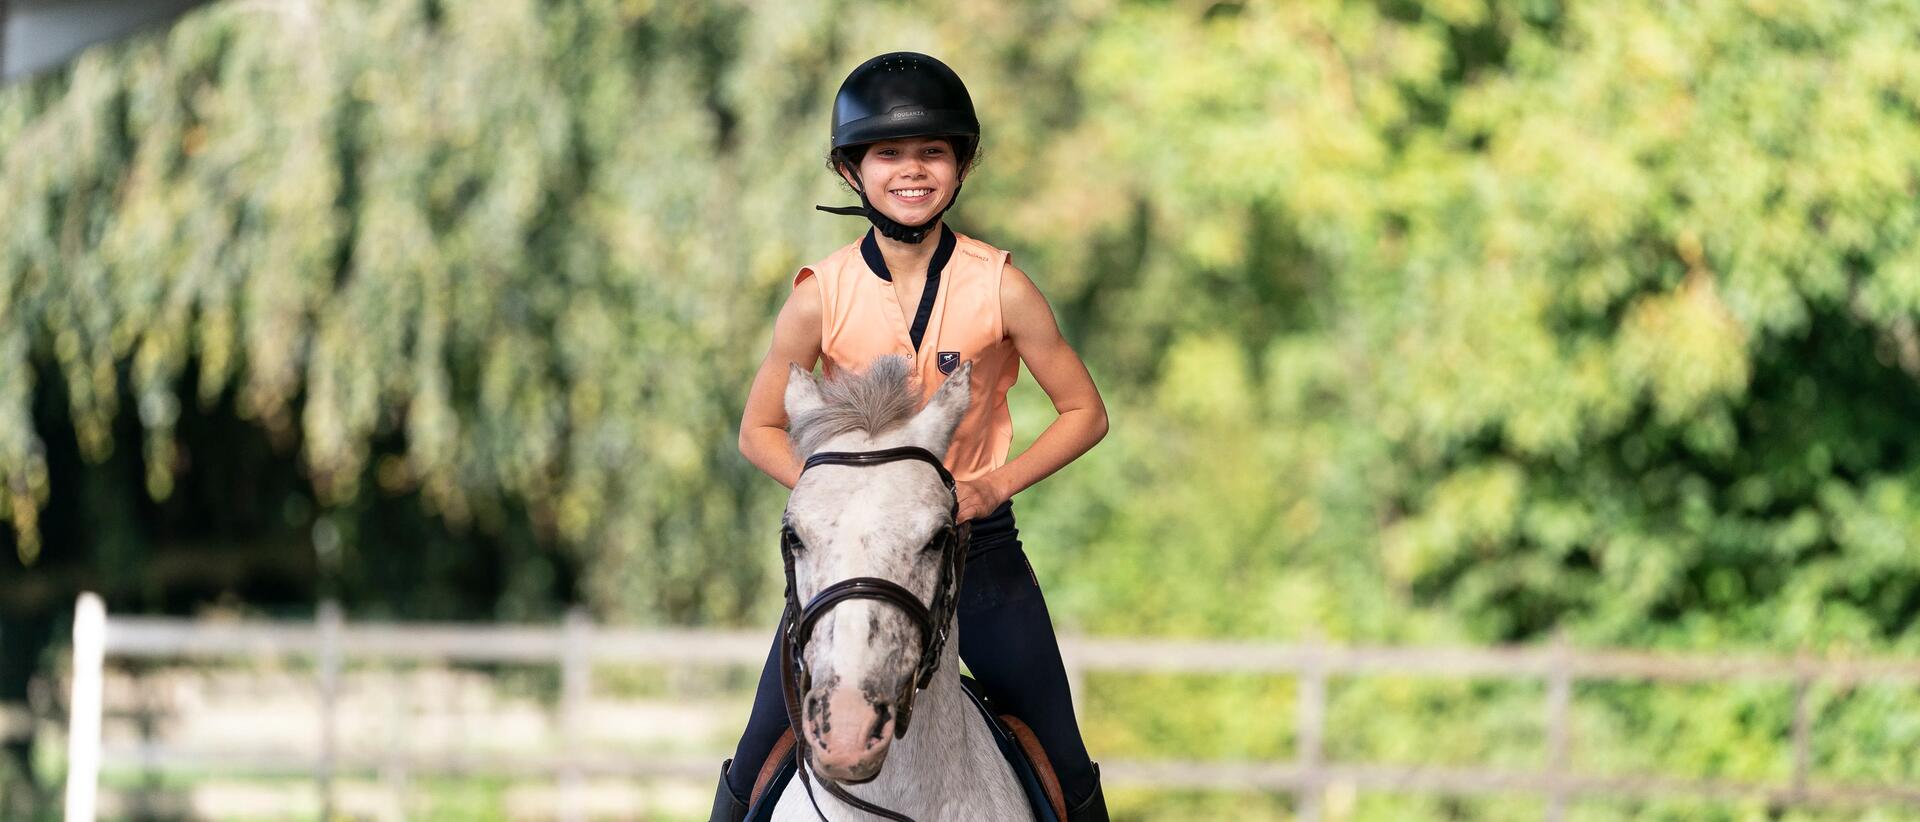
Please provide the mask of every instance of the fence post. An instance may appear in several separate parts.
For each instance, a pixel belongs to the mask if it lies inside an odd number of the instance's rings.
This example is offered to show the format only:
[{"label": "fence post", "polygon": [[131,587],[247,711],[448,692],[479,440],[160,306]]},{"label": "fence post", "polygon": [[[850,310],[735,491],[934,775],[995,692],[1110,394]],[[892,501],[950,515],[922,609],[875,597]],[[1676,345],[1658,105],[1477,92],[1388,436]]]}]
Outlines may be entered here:
[{"label": "fence post", "polygon": [[1326,649],[1315,634],[1307,638],[1303,645],[1307,653],[1305,663],[1301,672],[1297,700],[1297,743],[1296,760],[1300,769],[1301,785],[1296,791],[1296,817],[1303,822],[1316,822],[1320,819],[1325,783],[1323,767],[1323,740],[1327,678]]},{"label": "fence post", "polygon": [[1814,671],[1814,667],[1808,659],[1803,648],[1797,655],[1793,711],[1793,764],[1791,792],[1796,801],[1804,800],[1807,794],[1811,754],[1811,718],[1809,700]]},{"label": "fence post", "polygon": [[397,663],[388,669],[390,694],[389,735],[386,757],[381,776],[386,785],[391,803],[384,810],[383,817],[394,822],[405,822],[409,776],[407,757],[411,754],[411,716],[413,699],[404,673],[398,672],[401,664]]},{"label": "fence post", "polygon": [[318,639],[317,670],[319,681],[321,735],[319,756],[316,766],[316,782],[320,797],[322,822],[333,819],[335,811],[334,773],[336,768],[337,704],[341,664],[341,636],[344,620],[341,607],[337,601],[325,600],[320,603],[316,615]]},{"label": "fence post", "polygon": [[564,822],[581,822],[586,819],[583,797],[584,778],[579,756],[580,738],[591,688],[591,622],[584,608],[577,605],[568,610],[564,620],[561,664],[562,686],[560,712],[560,729],[562,753],[562,767],[560,775],[560,819]]},{"label": "fence post", "polygon": [[83,592],[77,599],[73,632],[73,667],[70,706],[68,768],[65,815],[66,822],[92,822],[95,818],[100,757],[104,652],[105,648],[106,614],[103,600],[94,592]]},{"label": "fence post", "polygon": [[1551,780],[1545,818],[1549,822],[1561,822],[1565,819],[1567,800],[1566,780],[1570,770],[1570,734],[1569,719],[1572,687],[1571,654],[1564,628],[1555,631],[1551,647],[1546,710],[1548,740],[1547,773]]}]

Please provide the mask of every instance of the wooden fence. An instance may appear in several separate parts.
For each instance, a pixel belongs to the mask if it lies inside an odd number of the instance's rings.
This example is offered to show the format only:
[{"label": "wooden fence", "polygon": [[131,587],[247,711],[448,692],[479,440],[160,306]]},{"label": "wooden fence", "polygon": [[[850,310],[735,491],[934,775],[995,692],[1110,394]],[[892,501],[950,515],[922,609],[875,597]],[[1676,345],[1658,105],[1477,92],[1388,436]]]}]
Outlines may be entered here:
[{"label": "wooden fence", "polygon": [[[1292,792],[1300,820],[1318,820],[1328,786],[1459,795],[1528,794],[1545,798],[1548,821],[1564,820],[1568,802],[1579,797],[1762,799],[1776,804],[1809,806],[1920,805],[1920,786],[1892,784],[1824,784],[1811,779],[1812,722],[1808,693],[1815,684],[1920,683],[1920,660],[1678,655],[1572,649],[1564,641],[1536,647],[1454,649],[1067,638],[1061,644],[1077,692],[1086,672],[1264,674],[1297,678],[1296,751],[1290,762],[1105,761],[1102,770],[1109,784],[1176,788]],[[108,617],[98,597],[83,593],[76,610],[67,820],[92,820],[101,755],[101,673],[106,658],[193,659],[292,657],[313,660],[321,714],[318,759],[277,765],[314,774],[326,813],[332,809],[332,782],[341,770],[380,766],[339,757],[335,713],[341,669],[346,659],[557,664],[561,682],[558,710],[561,755],[438,759],[408,763],[421,771],[552,776],[558,780],[561,819],[580,819],[579,787],[587,776],[712,778],[716,763],[702,759],[591,756],[567,741],[582,730],[595,664],[758,666],[765,660],[767,632],[608,629],[574,611],[559,627],[346,623],[337,605],[323,604],[313,622],[211,622],[141,617]],[[1793,686],[1792,772],[1785,783],[1583,774],[1571,769],[1570,705],[1576,681],[1728,682],[1737,680],[1779,681]],[[1405,675],[1533,680],[1545,683],[1546,757],[1539,770],[1415,767],[1328,761],[1324,753],[1328,682],[1332,676]],[[135,752],[105,752],[108,763],[136,760],[144,766],[250,769],[274,765],[242,751],[229,758],[145,748]]]}]

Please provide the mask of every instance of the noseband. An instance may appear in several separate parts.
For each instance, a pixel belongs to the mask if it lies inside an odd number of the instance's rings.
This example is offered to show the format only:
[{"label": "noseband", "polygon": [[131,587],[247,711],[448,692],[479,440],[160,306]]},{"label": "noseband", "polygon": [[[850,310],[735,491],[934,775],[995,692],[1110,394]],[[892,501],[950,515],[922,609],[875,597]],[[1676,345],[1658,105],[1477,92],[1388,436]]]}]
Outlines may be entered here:
[{"label": "noseband", "polygon": [[[803,606],[799,603],[795,575],[796,552],[803,546],[792,526],[782,523],[781,548],[786,578],[786,602],[780,646],[780,663],[785,705],[795,736],[802,736],[801,696],[810,688],[811,678],[804,661],[804,648],[817,622],[835,605],[860,598],[888,603],[903,611],[920,631],[921,647],[916,672],[896,699],[895,738],[903,737],[909,726],[915,693],[927,687],[937,671],[957,602],[957,593],[963,574],[970,523],[954,524],[958,511],[957,488],[954,478],[937,456],[922,447],[906,446],[865,452],[821,452],[805,460],[801,473],[820,465],[870,466],[905,460],[917,460],[934,467],[953,499],[948,520],[924,549],[941,551],[940,574],[931,605],[923,604],[917,595],[894,581],[875,577],[850,577],[823,588]],[[858,799],[824,776],[819,780],[831,795],[860,810],[899,822],[914,822],[911,818]],[[811,787],[804,764],[796,769],[812,800]],[[802,740],[801,752],[811,750]]]}]

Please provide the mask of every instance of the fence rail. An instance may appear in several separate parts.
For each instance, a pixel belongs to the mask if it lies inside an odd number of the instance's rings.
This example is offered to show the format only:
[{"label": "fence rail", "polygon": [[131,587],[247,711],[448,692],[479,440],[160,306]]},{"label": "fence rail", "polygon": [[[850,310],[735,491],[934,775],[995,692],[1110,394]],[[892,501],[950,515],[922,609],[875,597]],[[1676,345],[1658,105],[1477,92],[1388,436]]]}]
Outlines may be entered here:
[{"label": "fence rail", "polygon": [[[1562,641],[1534,647],[1452,649],[1077,638],[1065,637],[1061,649],[1077,692],[1086,672],[1167,673],[1259,673],[1298,678],[1296,748],[1293,762],[1107,762],[1102,768],[1111,783],[1158,787],[1293,792],[1302,820],[1318,820],[1327,787],[1468,795],[1519,793],[1544,797],[1548,822],[1564,819],[1567,802],[1580,797],[1759,799],[1784,806],[1920,805],[1920,786],[1819,783],[1812,781],[1809,691],[1814,684],[1920,683],[1920,660],[1746,655],[1686,655],[1574,649]],[[395,757],[342,757],[334,741],[340,671],[346,659],[550,664],[559,666],[561,756],[399,758],[408,772],[546,775],[558,779],[562,819],[582,818],[577,791],[585,776],[708,778],[714,763],[682,757],[650,758],[586,754],[570,743],[584,728],[593,667],[600,663],[755,666],[764,662],[769,633],[601,628],[576,611],[557,627],[346,623],[336,605],[324,604],[313,622],[219,622],[107,616],[97,597],[85,593],[77,606],[68,820],[90,820],[101,761],[313,773],[328,811],[336,775],[393,767]],[[1584,774],[1571,770],[1570,702],[1573,683],[1592,680],[1674,682],[1779,681],[1793,684],[1792,777],[1785,783]],[[318,761],[196,754],[157,747],[100,751],[100,679],[106,658],[208,659],[300,656],[314,661],[322,715]],[[1544,681],[1546,755],[1539,771],[1398,766],[1327,762],[1323,753],[1329,678],[1362,675],[1419,675]]]}]

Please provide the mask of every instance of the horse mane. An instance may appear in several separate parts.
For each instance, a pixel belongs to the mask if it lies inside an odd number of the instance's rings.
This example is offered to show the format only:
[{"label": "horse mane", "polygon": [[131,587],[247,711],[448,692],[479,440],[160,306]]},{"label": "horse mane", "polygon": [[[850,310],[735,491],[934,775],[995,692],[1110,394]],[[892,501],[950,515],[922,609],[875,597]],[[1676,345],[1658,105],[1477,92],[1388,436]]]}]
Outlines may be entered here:
[{"label": "horse mane", "polygon": [[856,373],[841,371],[818,383],[822,404],[817,408],[797,415],[790,421],[789,436],[798,457],[804,460],[828,440],[845,433],[861,431],[875,436],[906,423],[920,407],[920,393],[913,384],[911,371],[905,358],[893,354],[876,358],[866,371]]}]

